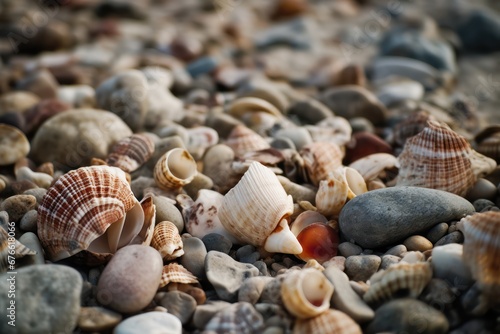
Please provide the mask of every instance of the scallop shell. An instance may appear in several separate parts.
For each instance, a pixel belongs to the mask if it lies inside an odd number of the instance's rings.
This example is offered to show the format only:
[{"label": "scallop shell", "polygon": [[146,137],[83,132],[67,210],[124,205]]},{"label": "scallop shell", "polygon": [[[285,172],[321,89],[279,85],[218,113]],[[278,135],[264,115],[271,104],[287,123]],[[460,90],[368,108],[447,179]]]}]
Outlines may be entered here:
[{"label": "scallop shell", "polygon": [[[0,273],[3,273],[7,271],[9,267],[9,256],[12,258],[21,258],[27,255],[35,255],[37,252],[30,249],[17,240],[12,237],[9,242],[9,236],[7,232],[4,228],[0,227]],[[15,247],[12,249],[9,247]]]},{"label": "scallop shell", "polygon": [[362,334],[362,331],[359,325],[351,318],[346,314],[340,311],[332,309],[328,309],[328,310],[315,317],[308,319],[297,319],[293,329],[293,334],[302,334],[306,333],[323,334]]},{"label": "scallop shell", "polygon": [[293,315],[300,319],[305,319],[314,317],[328,310],[330,306],[330,300],[334,290],[333,286],[322,272],[316,269],[308,268],[309,269],[295,270],[287,274],[281,286],[281,295],[284,306]]},{"label": "scallop shell", "polygon": [[379,177],[384,177],[384,170],[390,169],[398,167],[399,165],[397,158],[390,154],[386,153],[375,153],[362,158],[355,161],[348,166],[358,171],[365,181],[370,181],[375,179]]},{"label": "scallop shell", "polygon": [[447,125],[432,121],[428,121],[428,126],[417,135],[408,139],[398,159],[400,165],[399,174],[397,178],[397,186],[415,186],[443,190],[464,196],[480,176],[492,172],[496,166],[495,161],[483,156],[472,149],[466,139],[453,131]]},{"label": "scallop shell", "polygon": [[56,183],[45,194],[38,209],[38,235],[46,253],[51,261],[57,261],[66,258],[84,250],[101,254],[106,253],[115,253],[117,249],[129,244],[139,234],[144,224],[144,213],[140,204],[134,196],[126,179],[125,173],[118,168],[106,166],[90,166],[71,171],[60,177]]},{"label": "scallop shell", "polygon": [[166,190],[173,189],[178,189],[191,182],[197,173],[197,165],[195,160],[189,153],[188,151],[182,148],[175,148],[165,153],[158,161],[155,166],[153,174],[158,187]]},{"label": "scallop shell", "polygon": [[432,278],[432,268],[429,262],[423,262],[411,263],[402,262],[391,265],[387,270],[382,270],[374,274],[370,279],[370,287],[363,297],[366,302],[371,303],[375,303],[390,299],[399,291],[404,289],[409,291],[409,295],[413,298],[417,298]]},{"label": "scallop shell", "polygon": [[117,142],[111,149],[109,154],[106,159],[106,163],[110,166],[117,167],[128,173],[130,173],[136,170],[151,158],[154,152],[155,146],[154,142],[149,136],[142,134],[133,134],[133,135],[125,138]]},{"label": "scallop shell", "polygon": [[162,275],[159,288],[162,288],[170,283],[193,284],[198,284],[198,278],[181,265],[177,263],[173,262],[163,267]]},{"label": "scallop shell", "polygon": [[233,149],[236,156],[240,157],[244,155],[249,152],[257,151],[267,149],[271,147],[268,142],[258,134],[254,131],[243,125],[236,125],[233,129],[228,137],[225,142],[226,145]]},{"label": "scallop shell", "polygon": [[330,142],[316,142],[305,146],[300,152],[301,157],[302,156],[308,176],[314,185],[318,186],[320,181],[326,179],[329,173],[342,165],[343,153],[339,146]]},{"label": "scallop shell", "polygon": [[479,132],[475,137],[476,148],[478,152],[487,156],[494,159],[497,163],[500,162],[500,125],[494,125],[486,128]]},{"label": "scallop shell", "polygon": [[293,201],[291,196],[287,195],[275,174],[268,168],[257,162],[252,163],[236,186],[229,191],[223,198],[218,215],[222,224],[232,235],[243,243],[247,243],[257,246],[263,246],[268,252],[279,252],[293,254],[298,254],[302,252],[302,248],[294,235],[290,232],[287,220],[293,212]]},{"label": "scallop shell", "polygon": [[184,254],[182,238],[181,237],[178,228],[171,222],[167,221],[163,221],[155,226],[153,236],[151,243],[151,247],[155,248],[160,254],[165,261],[169,261],[179,257]]}]

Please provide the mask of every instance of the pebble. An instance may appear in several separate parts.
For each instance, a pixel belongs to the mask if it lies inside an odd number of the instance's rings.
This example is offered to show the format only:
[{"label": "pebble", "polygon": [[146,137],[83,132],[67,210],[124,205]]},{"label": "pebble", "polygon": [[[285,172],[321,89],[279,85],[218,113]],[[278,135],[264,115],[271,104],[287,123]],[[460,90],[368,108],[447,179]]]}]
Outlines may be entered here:
[{"label": "pebble", "polygon": [[264,326],[263,316],[256,310],[252,304],[245,302],[237,302],[227,307],[216,313],[214,317],[206,324],[205,329],[203,333],[212,333],[212,331],[216,333],[232,333],[251,334],[260,332]]},{"label": "pebble", "polygon": [[211,251],[212,250],[218,251],[226,254],[230,254],[229,253],[232,247],[232,243],[229,239],[224,236],[220,234],[214,233],[210,233],[206,235],[201,239],[205,245],[207,252]]},{"label": "pebble", "polygon": [[46,99],[55,98],[57,94],[58,87],[58,83],[50,71],[42,69],[42,70],[35,71],[27,76],[23,79],[18,82],[17,87],[18,90],[31,92],[35,94],[42,99]]},{"label": "pebble", "polygon": [[456,31],[462,42],[463,47],[467,50],[485,53],[500,51],[500,18],[492,11],[484,9],[479,9],[477,10],[471,11],[470,15],[457,27]]},{"label": "pebble", "polygon": [[322,264],[325,268],[332,266],[333,266],[342,271],[346,270],[345,269],[345,264],[346,258],[343,256],[336,256],[327,261]]},{"label": "pebble", "polygon": [[464,239],[462,232],[458,231],[454,231],[439,239],[435,244],[435,246],[440,246],[453,243],[463,243]]},{"label": "pebble", "polygon": [[179,291],[171,291],[167,292],[161,300],[159,304],[167,309],[169,313],[175,315],[180,320],[183,325],[187,324],[191,318],[197,306],[197,302],[193,297],[186,293]]},{"label": "pebble", "polygon": [[207,278],[215,289],[220,299],[227,301],[235,301],[237,298],[237,293],[246,278],[260,275],[259,274],[259,270],[254,266],[250,264],[244,264],[236,261],[228,255],[217,251],[209,251],[205,260],[205,269]]},{"label": "pebble", "polygon": [[46,194],[47,190],[48,189],[40,188],[35,188],[33,189],[29,189],[23,192],[24,195],[31,195],[35,197],[36,199],[37,205],[39,205],[42,203],[43,197]]},{"label": "pebble", "polygon": [[151,247],[140,245],[129,245],[118,250],[102,272],[97,288],[97,300],[103,305],[121,313],[132,313],[140,311],[150,303],[154,296],[159,286],[163,267],[163,263],[160,253]]},{"label": "pebble", "polygon": [[346,259],[345,264],[345,272],[351,280],[356,281],[361,281],[365,282],[377,271],[381,263],[381,258],[376,255],[360,255],[358,256],[351,256]]},{"label": "pebble", "polygon": [[451,285],[444,280],[436,278],[433,278],[427,285],[424,290],[418,298],[423,301],[427,304],[436,307],[437,309],[444,310],[449,309],[456,300],[458,292],[454,291]]},{"label": "pebble", "polygon": [[213,318],[215,314],[221,310],[230,306],[231,304],[227,302],[218,300],[220,301],[210,301],[203,305],[199,305],[197,306],[193,315],[193,323],[195,327],[201,330],[205,328],[206,324]]},{"label": "pebble", "polygon": [[180,211],[168,198],[161,196],[153,196],[153,201],[156,207],[156,224],[157,224],[163,221],[171,221],[178,229],[181,233],[184,229],[184,221],[182,215]]},{"label": "pebble", "polygon": [[171,314],[163,312],[149,312],[137,315],[136,315],[126,319],[120,323],[114,328],[113,334],[135,334],[139,333],[158,334],[182,334],[182,323],[177,317]]},{"label": "pebble", "polygon": [[402,333],[443,334],[447,333],[449,327],[447,319],[442,313],[430,306],[420,301],[414,299],[404,298],[391,301],[383,305],[376,310],[374,320],[367,326],[366,333],[371,334],[385,332]]},{"label": "pebble", "polygon": [[471,272],[463,260],[463,245],[450,243],[446,245],[434,247],[432,251],[432,259],[433,275],[434,277],[443,279],[452,284],[453,286],[458,287],[468,286],[473,283]]},{"label": "pebble", "polygon": [[490,181],[483,178],[479,178],[471,189],[466,194],[465,198],[471,202],[473,202],[479,199],[485,199],[494,200],[497,194],[497,187]]},{"label": "pebble", "polygon": [[116,326],[122,319],[122,316],[118,313],[112,311],[101,307],[81,307],[80,314],[78,320],[78,327],[82,330],[88,332],[97,332],[109,330]]},{"label": "pebble", "polygon": [[5,211],[0,211],[0,228],[5,228],[3,229],[8,230],[8,223],[10,222],[8,213]]},{"label": "pebble", "polygon": [[377,248],[393,244],[417,233],[425,231],[439,223],[455,219],[459,219],[474,212],[472,204],[463,198],[454,194],[438,190],[414,187],[406,187],[400,186],[370,191],[356,197],[348,202],[341,211],[339,218],[340,229],[347,239],[355,242],[365,248]]},{"label": "pebble", "polygon": [[37,211],[35,210],[31,210],[27,212],[26,212],[21,219],[19,226],[23,231],[32,232],[36,233],[37,231]]},{"label": "pebble", "polygon": [[400,257],[404,256],[402,255],[407,252],[407,249],[405,245],[402,244],[391,247],[389,250],[386,251],[384,255],[392,255]]},{"label": "pebble", "polygon": [[327,278],[334,286],[334,293],[331,300],[331,306],[347,314],[355,321],[363,323],[372,320],[374,316],[374,312],[352,288],[349,283],[349,279],[347,275],[337,268],[333,267],[329,267],[323,272]]},{"label": "pebble", "polygon": [[44,264],[45,262],[44,256],[44,252],[40,241],[35,233],[29,232],[25,232],[19,239],[20,242],[30,249],[36,252],[36,255],[26,256],[19,260],[19,264],[21,264],[25,266],[37,264]]},{"label": "pebble", "polygon": [[406,239],[403,243],[406,247],[408,251],[418,251],[423,252],[427,250],[432,249],[433,245],[429,240],[422,236],[418,235],[414,235]]},{"label": "pebble", "polygon": [[440,239],[444,236],[445,236],[448,230],[448,224],[446,223],[441,223],[439,224],[438,224],[433,227],[427,232],[426,237],[430,242],[434,244]]},{"label": "pebble", "polygon": [[296,117],[300,120],[302,124],[315,124],[326,118],[334,116],[333,112],[325,105],[319,101],[315,99],[308,99],[306,100],[302,100],[295,103],[290,106],[287,112],[288,115],[292,115]]},{"label": "pebble", "polygon": [[271,277],[261,276],[257,276],[255,277],[251,277],[245,280],[241,286],[238,292],[238,301],[248,302],[252,304],[256,304],[259,299],[264,288],[270,281],[275,279]]},{"label": "pebble", "polygon": [[10,165],[25,157],[30,150],[30,144],[28,140],[24,134],[18,129],[9,125],[4,124],[0,124],[0,166]]},{"label": "pebble", "polygon": [[236,259],[239,260],[244,257],[246,257],[250,255],[254,252],[256,251],[256,250],[255,246],[247,244],[249,245],[240,246],[236,252]]},{"label": "pebble", "polygon": [[348,242],[344,242],[340,244],[339,244],[338,248],[339,254],[347,258],[350,256],[356,255],[360,255],[363,251],[361,247],[352,243]]},{"label": "pebble", "polygon": [[[16,307],[15,318],[15,327],[10,326],[6,320],[0,322],[0,332],[5,333],[72,333],[77,324],[78,317],[80,312],[80,295],[82,287],[82,279],[80,275],[75,269],[61,265],[33,265],[18,269],[15,278],[15,303]],[[0,275],[0,291],[9,291],[9,280],[11,274]],[[7,298],[7,293],[3,293],[0,297],[0,306],[2,310],[7,310],[12,299]]]},{"label": "pebble", "polygon": [[5,199],[0,205],[0,211],[6,211],[8,214],[11,221],[17,222],[29,211],[35,209],[37,203],[35,197],[31,195],[15,195]]},{"label": "pebble", "polygon": [[309,49],[314,38],[311,34],[310,26],[313,22],[305,18],[297,18],[281,24],[275,25],[268,29],[260,32],[254,36],[254,40],[255,46],[261,49],[272,47],[278,45],[286,45],[291,48],[298,49]]},{"label": "pebble", "polygon": [[380,269],[383,270],[387,269],[387,268],[393,264],[399,263],[401,260],[401,258],[397,256],[393,255],[383,255],[381,258],[381,262]]},{"label": "pebble", "polygon": [[252,264],[259,269],[260,275],[261,276],[270,276],[267,266],[265,262],[261,260],[253,262],[255,263]]},{"label": "pebble", "polygon": [[286,275],[278,275],[272,280],[267,283],[262,291],[260,299],[260,303],[265,303],[276,304],[282,306],[283,304],[281,297],[281,286]]},{"label": "pebble", "polygon": [[474,209],[475,207],[476,212],[480,212],[484,210],[485,209],[490,208],[495,206],[495,203],[487,199],[478,199],[473,202]]},{"label": "pebble", "polygon": [[201,279],[205,277],[205,259],[207,255],[207,251],[203,242],[199,238],[193,237],[183,238],[183,245],[184,255],[181,257],[180,262],[184,267],[196,276]]}]

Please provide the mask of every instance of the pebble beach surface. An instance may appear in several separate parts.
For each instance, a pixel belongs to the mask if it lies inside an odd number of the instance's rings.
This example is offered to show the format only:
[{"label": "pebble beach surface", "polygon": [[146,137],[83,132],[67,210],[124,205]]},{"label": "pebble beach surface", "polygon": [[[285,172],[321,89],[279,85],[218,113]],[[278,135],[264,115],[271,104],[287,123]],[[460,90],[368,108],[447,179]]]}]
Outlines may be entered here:
[{"label": "pebble beach surface", "polygon": [[212,334],[217,333],[307,334],[416,333],[500,333],[500,83],[500,5],[495,1],[467,1],[299,0],[246,1],[90,0],[29,2],[0,0],[0,329],[0,333]]}]

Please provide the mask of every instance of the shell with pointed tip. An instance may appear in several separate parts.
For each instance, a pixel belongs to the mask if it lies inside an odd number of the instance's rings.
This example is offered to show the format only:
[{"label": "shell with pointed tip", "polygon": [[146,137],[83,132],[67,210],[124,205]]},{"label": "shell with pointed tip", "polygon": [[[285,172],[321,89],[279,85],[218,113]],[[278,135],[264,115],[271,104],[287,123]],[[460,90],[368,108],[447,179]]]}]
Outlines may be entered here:
[{"label": "shell with pointed tip", "polygon": [[318,186],[320,181],[327,179],[329,173],[342,165],[343,153],[338,145],[330,142],[315,142],[303,147],[300,153],[304,161],[304,164],[309,178],[314,185]]},{"label": "shell with pointed tip", "polygon": [[151,247],[155,248],[159,252],[162,257],[164,261],[169,261],[179,257],[184,254],[183,245],[182,239],[176,226],[171,222],[167,221],[163,221],[155,226],[153,236],[151,243]]},{"label": "shell with pointed tip", "polygon": [[195,160],[189,153],[188,151],[182,148],[175,148],[165,153],[158,161],[155,166],[153,174],[157,185],[161,188],[166,190],[173,189],[178,189],[191,182],[197,173],[197,165]]},{"label": "shell with pointed tip", "polygon": [[358,171],[365,181],[370,181],[375,179],[378,177],[383,177],[383,172],[387,169],[391,169],[397,167],[398,163],[397,158],[390,154],[386,153],[375,153],[357,160],[348,166]]},{"label": "shell with pointed tip", "polygon": [[488,127],[484,129],[475,136],[475,140],[476,146],[478,152],[487,156],[494,159],[497,163],[500,162],[500,125],[494,125]]},{"label": "shell with pointed tip", "polygon": [[254,131],[243,125],[236,125],[231,132],[225,142],[226,145],[233,149],[235,155],[239,157],[244,155],[249,152],[252,152],[270,148],[269,143],[262,137]]},{"label": "shell with pointed tip", "polygon": [[[297,254],[302,253],[302,248],[293,234],[289,230],[287,220],[293,212],[293,201],[291,196],[287,195],[275,174],[268,168],[257,162],[253,162],[236,186],[229,191],[223,198],[218,215],[223,226],[237,239],[241,242],[259,246],[264,245],[267,251]],[[265,240],[269,238],[281,244],[270,243]]]},{"label": "shell with pointed tip", "polygon": [[480,176],[492,172],[496,166],[495,161],[474,151],[466,139],[452,130],[446,124],[428,120],[427,126],[417,135],[408,139],[398,159],[400,166],[397,182],[397,186],[415,186],[442,190],[464,196]]},{"label": "shell with pointed tip", "polygon": [[164,287],[170,283],[193,284],[198,284],[198,278],[181,265],[177,263],[173,262],[163,267],[162,276],[160,282],[160,288]]},{"label": "shell with pointed tip", "polygon": [[297,319],[293,329],[293,334],[313,333],[316,334],[362,334],[362,331],[359,325],[351,318],[346,314],[340,311],[332,309],[329,309],[318,316],[308,319]]},{"label": "shell with pointed tip", "polygon": [[374,274],[370,279],[370,287],[363,297],[366,302],[371,303],[375,303],[391,299],[399,290],[408,290],[409,294],[412,298],[417,298],[432,278],[432,268],[429,262],[423,262],[411,263],[401,262],[391,265],[387,270],[382,270]]},{"label": "shell with pointed tip", "polygon": [[125,138],[117,142],[111,149],[109,154],[106,159],[106,163],[110,166],[117,167],[128,173],[130,173],[136,170],[151,158],[154,152],[155,146],[154,142],[149,136],[142,134],[133,134],[133,135]]},{"label": "shell with pointed tip", "polygon": [[329,217],[334,215],[338,215],[340,211],[347,201],[348,191],[348,186],[347,181],[343,172],[343,168],[340,167],[330,173],[326,180],[321,180],[316,195],[315,201],[318,211],[322,214]]},{"label": "shell with pointed tip", "polygon": [[285,308],[293,315],[300,319],[305,319],[314,317],[328,310],[330,306],[330,300],[334,290],[333,286],[321,271],[310,268],[295,270],[287,274],[281,286],[281,295]]},{"label": "shell with pointed tip", "polygon": [[101,254],[115,253],[117,249],[129,244],[139,234],[144,224],[144,213],[140,204],[134,196],[126,179],[125,173],[118,168],[106,166],[90,166],[71,171],[63,175],[58,180],[45,194],[39,207],[37,224],[40,241],[50,260],[57,261],[66,258],[84,250]]},{"label": "shell with pointed tip", "polygon": [[[12,250],[9,254],[9,249],[12,241],[9,241],[9,236],[7,232],[4,228],[0,227],[0,273],[3,273],[7,271],[9,265],[8,256],[12,254]],[[37,253],[30,249],[17,240],[14,239],[14,254],[13,254],[15,258],[21,258],[27,255],[34,255]]]}]

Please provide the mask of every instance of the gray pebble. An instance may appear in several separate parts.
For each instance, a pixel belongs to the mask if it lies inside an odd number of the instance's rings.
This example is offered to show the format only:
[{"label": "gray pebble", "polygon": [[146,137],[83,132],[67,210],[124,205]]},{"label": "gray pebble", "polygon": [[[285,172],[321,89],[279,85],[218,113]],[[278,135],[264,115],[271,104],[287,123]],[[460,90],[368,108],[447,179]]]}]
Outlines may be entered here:
[{"label": "gray pebble", "polygon": [[374,255],[362,255],[358,256],[352,256],[346,259],[345,264],[345,272],[351,280],[356,281],[367,281],[378,269],[381,263],[381,257]]},{"label": "gray pebble", "polygon": [[274,277],[274,279],[268,282],[265,286],[261,294],[260,302],[274,304],[279,306],[283,305],[281,297],[281,286],[284,279],[286,275],[281,275]]},{"label": "gray pebble", "polygon": [[190,320],[197,306],[196,300],[188,294],[180,291],[168,291],[162,299],[159,304],[167,309],[169,313],[175,315],[181,322],[184,325]]},{"label": "gray pebble", "polygon": [[45,195],[47,191],[47,189],[41,188],[36,188],[32,189],[29,189],[23,192],[24,195],[31,195],[35,197],[38,205],[40,205],[42,202],[43,198]]},{"label": "gray pebble", "polygon": [[490,181],[483,178],[479,178],[472,188],[468,191],[465,197],[471,202],[473,202],[479,199],[487,199],[494,200],[496,196],[497,192],[497,187]]},{"label": "gray pebble", "polygon": [[99,268],[95,267],[89,270],[88,276],[88,280],[92,285],[97,286],[101,274],[101,270]]},{"label": "gray pebble", "polygon": [[458,296],[449,284],[444,280],[436,278],[432,278],[420,296],[419,299],[425,302],[426,304],[431,305],[441,310],[449,309],[458,297]]},{"label": "gray pebble", "polygon": [[161,196],[154,196],[153,200],[156,207],[156,224],[162,221],[169,221],[173,223],[178,229],[181,234],[184,229],[184,221],[181,212],[177,208],[168,198]]},{"label": "gray pebble", "polygon": [[252,304],[256,304],[259,299],[264,288],[270,281],[275,279],[271,277],[261,276],[257,276],[255,277],[251,277],[245,280],[239,290],[238,295],[238,301],[243,301],[248,302]]},{"label": "gray pebble", "polygon": [[183,266],[192,273],[199,278],[205,278],[205,259],[207,255],[207,251],[203,242],[199,238],[193,237],[189,238],[183,238],[183,246],[184,254],[181,258],[180,261]]},{"label": "gray pebble", "polygon": [[426,237],[430,242],[434,244],[441,238],[446,235],[448,228],[448,224],[446,223],[442,223],[438,224],[432,228],[427,232]]},{"label": "gray pebble", "polygon": [[246,256],[241,257],[239,260],[240,262],[244,263],[248,263],[252,264],[260,259],[261,257],[260,253],[257,251],[254,252]]},{"label": "gray pebble", "polygon": [[458,225],[458,221],[454,221],[450,223],[448,229],[447,233],[449,234],[451,233],[459,230]]},{"label": "gray pebble", "polygon": [[[147,188],[156,186],[156,183],[154,179],[155,178],[143,176],[139,176],[139,177],[133,179],[131,183],[131,189],[134,194],[137,198],[142,198],[144,195],[144,190]],[[158,204],[156,207],[158,213]],[[158,222],[158,217],[157,220]]]},{"label": "gray pebble", "polygon": [[435,244],[435,246],[440,246],[453,243],[463,243],[464,239],[464,238],[463,234],[459,231],[455,231],[450,233],[438,240]]},{"label": "gray pebble", "polygon": [[380,258],[382,259],[380,267],[380,269],[384,270],[386,269],[393,264],[399,263],[401,260],[401,258],[397,256],[393,255],[384,255]]},{"label": "gray pebble", "polygon": [[227,254],[229,253],[232,247],[232,243],[229,239],[222,235],[217,233],[210,233],[206,235],[201,239],[205,245],[207,252],[213,250],[221,252]]},{"label": "gray pebble", "polygon": [[268,269],[266,263],[263,261],[260,260],[255,262],[254,261],[253,265],[258,268],[261,276],[269,276]]},{"label": "gray pebble", "polygon": [[348,242],[344,242],[340,244],[339,243],[338,250],[341,256],[347,257],[355,255],[360,255],[363,251],[361,247],[352,243]]},{"label": "gray pebble", "polygon": [[253,245],[245,245],[241,247],[236,251],[236,259],[239,260],[244,257],[248,256],[257,250],[256,249]]},{"label": "gray pebble", "polygon": [[402,244],[398,245],[397,245],[391,248],[385,252],[385,255],[392,255],[400,257],[404,256],[402,255],[407,252],[407,247]]},{"label": "gray pebble", "polygon": [[6,198],[0,205],[0,211],[6,211],[9,215],[10,221],[18,222],[24,215],[26,213],[31,210],[35,209],[37,202],[35,197],[31,195],[26,195],[16,195]]},{"label": "gray pebble", "polygon": [[208,322],[212,319],[215,314],[221,310],[230,306],[231,304],[227,302],[223,301],[210,301],[202,305],[198,305],[195,310],[193,316],[193,323],[196,328],[203,330]]},{"label": "gray pebble", "polygon": [[495,203],[487,199],[478,199],[473,202],[473,205],[476,211],[479,212],[483,211],[484,209],[489,208],[495,206]]},{"label": "gray pebble", "polygon": [[36,233],[37,231],[37,219],[38,215],[37,214],[37,210],[30,210],[21,218],[20,225],[21,230]]}]

